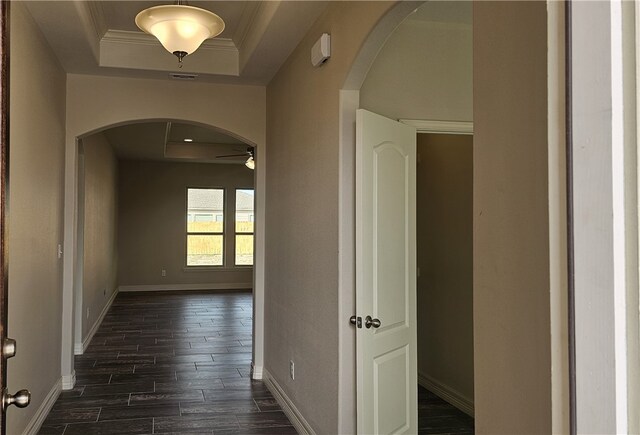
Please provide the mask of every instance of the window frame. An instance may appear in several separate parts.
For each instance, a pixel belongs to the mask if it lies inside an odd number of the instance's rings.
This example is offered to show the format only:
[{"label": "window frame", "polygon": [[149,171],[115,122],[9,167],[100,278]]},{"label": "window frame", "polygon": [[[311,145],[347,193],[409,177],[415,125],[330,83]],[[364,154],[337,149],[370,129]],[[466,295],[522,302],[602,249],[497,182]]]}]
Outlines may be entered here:
[{"label": "window frame", "polygon": [[[226,233],[227,233],[226,228],[227,222],[226,215],[228,214],[227,199],[227,190],[225,187],[211,186],[186,186],[185,191],[185,202],[184,217],[185,221],[184,254],[184,264],[186,269],[199,269],[214,268],[219,269],[225,267],[227,262]],[[222,215],[223,219],[221,232],[189,232],[189,190],[221,190],[223,195],[222,206]],[[189,236],[222,236],[222,264],[194,265],[188,264],[188,244]],[[215,222],[215,213],[213,213],[214,219]],[[194,223],[195,221],[195,214],[194,216]]]}]

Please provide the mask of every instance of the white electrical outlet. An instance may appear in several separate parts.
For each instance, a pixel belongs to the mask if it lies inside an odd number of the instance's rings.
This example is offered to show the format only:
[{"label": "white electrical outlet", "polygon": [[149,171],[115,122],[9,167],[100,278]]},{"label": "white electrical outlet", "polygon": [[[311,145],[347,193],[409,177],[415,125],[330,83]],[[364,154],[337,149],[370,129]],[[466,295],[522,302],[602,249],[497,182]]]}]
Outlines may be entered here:
[{"label": "white electrical outlet", "polygon": [[291,359],[290,362],[290,378],[293,380],[295,380],[295,366],[293,361]]},{"label": "white electrical outlet", "polygon": [[90,308],[88,307],[86,311],[86,316],[88,320],[90,316]]},{"label": "white electrical outlet", "polygon": [[161,271],[161,275],[162,277],[166,277],[166,269],[162,269]]}]

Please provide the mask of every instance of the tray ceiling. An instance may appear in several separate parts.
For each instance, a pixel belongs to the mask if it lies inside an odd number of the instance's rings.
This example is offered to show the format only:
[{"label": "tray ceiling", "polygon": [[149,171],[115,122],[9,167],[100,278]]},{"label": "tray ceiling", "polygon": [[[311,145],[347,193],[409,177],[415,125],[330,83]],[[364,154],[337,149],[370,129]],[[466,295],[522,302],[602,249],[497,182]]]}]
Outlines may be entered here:
[{"label": "tray ceiling", "polygon": [[134,19],[138,12],[148,7],[173,2],[159,1],[30,1],[25,4],[67,72],[76,73],[155,78],[167,78],[170,72],[197,74],[197,80],[222,83],[267,84],[326,6],[328,1],[193,1],[188,4],[209,10],[221,16],[226,24],[224,32],[218,37],[205,41],[199,50],[185,58],[184,67],[179,70],[176,58],[164,50],[155,38],[142,32],[135,26]]}]

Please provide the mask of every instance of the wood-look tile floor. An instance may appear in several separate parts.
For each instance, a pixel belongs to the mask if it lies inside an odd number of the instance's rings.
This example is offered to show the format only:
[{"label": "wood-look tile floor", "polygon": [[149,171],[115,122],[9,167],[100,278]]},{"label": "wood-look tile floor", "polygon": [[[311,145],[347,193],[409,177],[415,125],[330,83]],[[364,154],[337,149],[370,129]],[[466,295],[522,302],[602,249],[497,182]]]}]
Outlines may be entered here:
[{"label": "wood-look tile floor", "polygon": [[38,433],[71,435],[110,434],[194,433],[219,434],[296,434],[295,430],[264,384],[250,379],[252,332],[252,297],[250,293],[192,293],[144,292],[146,293],[119,293],[84,355],[75,357],[76,388],[62,393]]},{"label": "wood-look tile floor", "polygon": [[474,419],[437,396],[423,387],[418,385],[418,428],[419,434],[437,434],[441,435],[446,434],[461,434],[470,435],[474,434]]}]

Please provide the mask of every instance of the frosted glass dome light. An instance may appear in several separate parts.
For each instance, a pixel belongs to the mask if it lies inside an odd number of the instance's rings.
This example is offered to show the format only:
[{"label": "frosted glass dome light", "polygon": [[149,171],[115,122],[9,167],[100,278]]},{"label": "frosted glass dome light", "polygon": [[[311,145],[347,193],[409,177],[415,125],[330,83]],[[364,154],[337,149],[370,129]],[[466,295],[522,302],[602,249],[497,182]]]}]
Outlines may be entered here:
[{"label": "frosted glass dome light", "polygon": [[225,29],[224,21],[217,15],[207,10],[191,6],[178,4],[180,5],[163,5],[151,7],[140,12],[135,19],[136,25],[143,31],[156,37],[166,50],[178,57],[180,67],[184,57],[196,51],[204,40],[217,36]]}]

